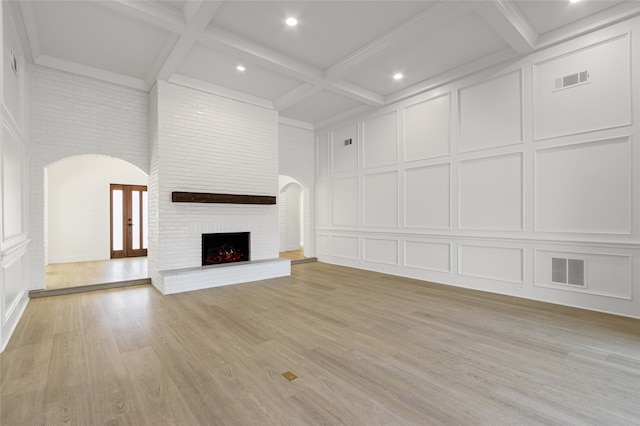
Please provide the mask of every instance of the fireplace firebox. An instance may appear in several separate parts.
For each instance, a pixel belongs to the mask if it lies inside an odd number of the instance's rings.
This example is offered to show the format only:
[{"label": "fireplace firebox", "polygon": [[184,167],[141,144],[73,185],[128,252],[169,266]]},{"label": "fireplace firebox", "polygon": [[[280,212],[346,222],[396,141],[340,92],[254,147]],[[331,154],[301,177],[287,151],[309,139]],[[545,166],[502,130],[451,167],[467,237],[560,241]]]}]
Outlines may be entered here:
[{"label": "fireplace firebox", "polygon": [[202,266],[245,261],[250,261],[250,232],[237,232],[235,233],[216,233],[202,234]]}]

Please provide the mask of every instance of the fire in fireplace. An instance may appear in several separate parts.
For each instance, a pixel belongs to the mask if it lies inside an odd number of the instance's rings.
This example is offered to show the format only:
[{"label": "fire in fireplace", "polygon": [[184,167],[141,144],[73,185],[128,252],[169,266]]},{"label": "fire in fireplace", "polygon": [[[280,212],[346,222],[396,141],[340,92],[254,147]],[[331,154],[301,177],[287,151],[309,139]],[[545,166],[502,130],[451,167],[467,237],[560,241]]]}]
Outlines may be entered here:
[{"label": "fire in fireplace", "polygon": [[239,232],[237,233],[218,233],[202,234],[202,266],[216,264],[246,261],[250,260],[250,232]]}]

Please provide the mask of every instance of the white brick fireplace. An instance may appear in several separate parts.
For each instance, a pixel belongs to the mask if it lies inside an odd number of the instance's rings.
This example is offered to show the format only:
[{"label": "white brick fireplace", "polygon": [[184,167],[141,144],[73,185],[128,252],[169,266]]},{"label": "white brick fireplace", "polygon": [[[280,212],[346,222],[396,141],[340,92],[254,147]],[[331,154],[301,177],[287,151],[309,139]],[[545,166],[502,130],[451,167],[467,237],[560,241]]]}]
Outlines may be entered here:
[{"label": "white brick fireplace", "polygon": [[[149,179],[149,272],[153,285],[165,294],[289,275],[291,262],[278,259],[279,239],[277,205],[216,204],[200,203],[174,203],[171,196],[173,191],[272,196],[277,195],[278,163],[278,121],[277,112],[161,81],[150,93],[150,157],[151,167]],[[251,232],[251,261],[201,267],[201,234],[218,232]]]}]

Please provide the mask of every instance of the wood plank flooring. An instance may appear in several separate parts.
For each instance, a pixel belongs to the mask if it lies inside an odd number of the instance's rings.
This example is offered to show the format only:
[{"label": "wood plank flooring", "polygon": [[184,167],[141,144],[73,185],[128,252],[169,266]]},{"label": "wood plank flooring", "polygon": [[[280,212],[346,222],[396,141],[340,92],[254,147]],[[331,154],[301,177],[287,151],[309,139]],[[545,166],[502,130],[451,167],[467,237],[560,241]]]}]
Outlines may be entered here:
[{"label": "wood plank flooring", "polygon": [[125,281],[141,280],[149,277],[147,263],[147,257],[135,257],[127,258],[95,261],[62,263],[45,265],[45,286],[47,290],[62,289],[97,284],[111,283]]},{"label": "wood plank flooring", "polygon": [[[428,283],[320,263],[294,265],[292,276],[163,297],[149,285],[31,300],[0,362],[0,424],[5,425],[365,425],[636,425],[640,424],[640,321],[632,319]],[[299,377],[291,382],[281,375],[289,370]]]}]

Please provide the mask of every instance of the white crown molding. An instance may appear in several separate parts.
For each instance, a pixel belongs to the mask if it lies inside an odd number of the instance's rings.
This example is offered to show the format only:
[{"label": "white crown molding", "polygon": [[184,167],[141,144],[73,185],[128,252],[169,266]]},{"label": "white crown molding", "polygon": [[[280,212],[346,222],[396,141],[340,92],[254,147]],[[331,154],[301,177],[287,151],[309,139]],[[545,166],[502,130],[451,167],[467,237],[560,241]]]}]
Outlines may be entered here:
[{"label": "white crown molding", "polygon": [[362,105],[353,109],[318,122],[314,123],[314,127],[315,131],[320,131],[328,127],[333,127],[334,125],[344,121],[350,120],[356,117],[372,111],[374,107],[367,105]]},{"label": "white crown molding", "polygon": [[30,45],[21,10],[18,2],[14,1],[6,2],[16,27],[20,44],[24,53],[25,61],[29,63],[33,63],[33,58]]},{"label": "white crown molding", "polygon": [[245,93],[208,83],[179,74],[173,74],[168,80],[168,82],[174,84],[204,92],[224,97],[249,104],[268,109],[273,110],[273,103],[269,100],[246,94]]},{"label": "white crown molding", "polygon": [[513,60],[519,57],[511,48],[506,48],[486,56],[434,77],[428,79],[389,95],[385,97],[385,104],[393,103],[419,94],[449,83],[485,69],[499,64],[509,60]]},{"label": "white crown molding", "polygon": [[274,101],[274,107],[279,111],[284,110],[300,101],[316,94],[323,90],[323,85],[314,85],[307,83],[303,83],[289,92],[281,96]]},{"label": "white crown molding", "polygon": [[384,96],[349,82],[342,80],[333,83],[326,88],[333,92],[372,106],[382,106],[384,103]]},{"label": "white crown molding", "polygon": [[207,26],[221,5],[221,1],[202,0],[197,10],[193,15],[193,19],[189,22],[180,36],[157,75],[157,79],[166,80],[177,70],[184,59],[188,54],[202,32]]},{"label": "white crown molding", "polygon": [[99,0],[92,0],[96,4],[108,8],[121,14],[174,33],[183,33],[185,26],[185,21],[181,13],[175,10],[169,6],[158,2],[152,1],[120,0],[111,0],[107,1]]},{"label": "white crown molding", "polygon": [[467,14],[476,8],[481,3],[474,2],[440,1],[387,33],[364,46],[342,60],[331,66],[325,73],[326,80],[330,82],[340,80],[349,72],[358,65],[387,50],[397,45],[419,29],[428,28],[430,32],[434,32],[445,26],[453,20],[462,15]]},{"label": "white crown molding", "polygon": [[541,35],[538,41],[538,48],[548,47],[597,30],[602,28],[640,15],[640,2],[635,0],[629,0],[582,19],[562,27],[556,30],[550,31]]},{"label": "white crown molding", "polygon": [[88,66],[65,60],[44,55],[40,55],[34,62],[38,65],[45,66],[63,71],[112,83],[140,90],[147,91],[147,86],[145,82],[139,79]]},{"label": "white crown molding", "polygon": [[312,123],[310,123],[286,117],[280,116],[279,117],[279,124],[299,128],[301,129],[313,131],[314,127]]},{"label": "white crown molding", "polygon": [[19,7],[22,17],[31,57],[34,62],[42,53],[35,14],[32,2],[28,1],[19,2]]},{"label": "white crown molding", "polygon": [[223,29],[210,25],[202,32],[197,41],[215,50],[221,46],[224,46],[231,49],[233,53],[240,53],[245,57],[276,71],[281,72],[291,77],[313,84],[319,84],[323,82],[323,77],[322,72],[308,65],[293,59],[287,56],[258,44],[244,39]]},{"label": "white crown molding", "polygon": [[513,2],[512,0],[497,0],[483,5],[477,9],[478,14],[482,17],[485,22],[491,26],[514,50],[520,54],[528,53],[535,49],[539,35],[527,19]]}]

